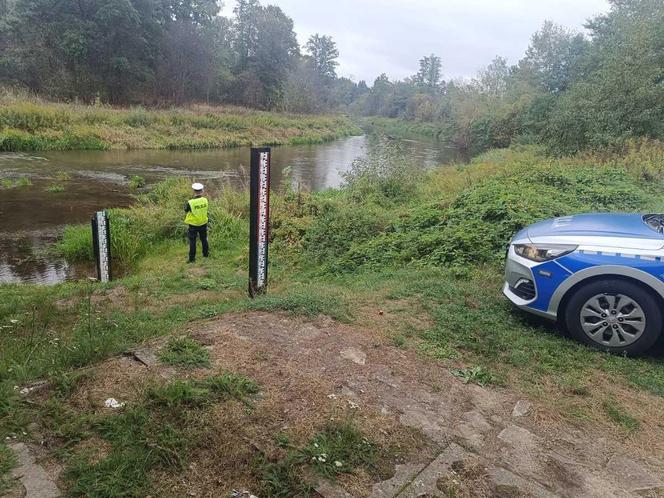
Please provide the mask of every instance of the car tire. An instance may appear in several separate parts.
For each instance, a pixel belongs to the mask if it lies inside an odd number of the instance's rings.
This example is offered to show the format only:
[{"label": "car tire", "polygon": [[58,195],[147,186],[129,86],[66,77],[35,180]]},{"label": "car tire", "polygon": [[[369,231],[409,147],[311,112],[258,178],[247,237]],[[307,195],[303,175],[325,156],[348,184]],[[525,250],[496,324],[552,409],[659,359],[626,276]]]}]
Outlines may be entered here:
[{"label": "car tire", "polygon": [[598,349],[613,353],[621,353],[631,355],[640,355],[649,350],[658,340],[662,332],[663,319],[660,305],[653,292],[636,283],[619,279],[594,280],[577,289],[568,301],[565,311],[564,323],[571,336],[579,341]]}]

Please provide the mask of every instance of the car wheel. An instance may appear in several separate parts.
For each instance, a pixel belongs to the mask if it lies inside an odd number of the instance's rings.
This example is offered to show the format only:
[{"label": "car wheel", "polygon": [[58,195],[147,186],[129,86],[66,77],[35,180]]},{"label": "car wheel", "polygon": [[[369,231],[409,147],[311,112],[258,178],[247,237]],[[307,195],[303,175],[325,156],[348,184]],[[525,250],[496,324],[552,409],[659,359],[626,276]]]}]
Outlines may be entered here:
[{"label": "car wheel", "polygon": [[565,324],[570,334],[579,341],[608,352],[636,355],[644,353],[656,343],[662,332],[662,312],[657,301],[652,292],[635,283],[618,279],[608,279],[591,282],[576,290],[568,302],[565,312]]}]

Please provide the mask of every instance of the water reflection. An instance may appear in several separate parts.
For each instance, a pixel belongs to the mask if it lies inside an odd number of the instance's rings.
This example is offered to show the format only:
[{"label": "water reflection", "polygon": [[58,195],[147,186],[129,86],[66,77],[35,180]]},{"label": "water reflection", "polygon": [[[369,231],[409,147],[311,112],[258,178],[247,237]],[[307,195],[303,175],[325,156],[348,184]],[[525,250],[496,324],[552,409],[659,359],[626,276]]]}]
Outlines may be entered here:
[{"label": "water reflection", "polygon": [[[128,183],[133,175],[142,176],[150,185],[168,177],[179,176],[210,182],[244,186],[248,183],[249,148],[234,148],[197,151],[139,150],[41,152],[37,154],[0,153],[0,179],[30,178],[32,185],[0,190],[0,282],[25,282],[50,283],[85,276],[91,269],[78,270],[51,255],[47,249],[53,245],[65,224],[87,223],[94,211],[111,207],[122,207],[131,204],[134,195]],[[365,156],[372,143],[362,135],[319,145],[285,146],[273,147],[271,181],[273,187],[282,184],[285,168],[289,169],[289,177],[304,190],[316,190],[339,186],[342,182],[342,173],[350,168],[354,160]],[[427,168],[461,159],[457,152],[433,141],[404,140],[400,143],[415,163]],[[50,192],[47,187],[57,182],[64,186],[64,192]],[[69,179],[61,182],[64,173]]]},{"label": "water reflection", "polygon": [[82,278],[93,269],[82,266],[71,265],[62,259],[54,256],[51,252],[52,245],[56,242],[60,231],[43,231],[21,232],[9,234],[4,233],[0,234],[0,283],[50,283],[59,282],[69,279]]}]

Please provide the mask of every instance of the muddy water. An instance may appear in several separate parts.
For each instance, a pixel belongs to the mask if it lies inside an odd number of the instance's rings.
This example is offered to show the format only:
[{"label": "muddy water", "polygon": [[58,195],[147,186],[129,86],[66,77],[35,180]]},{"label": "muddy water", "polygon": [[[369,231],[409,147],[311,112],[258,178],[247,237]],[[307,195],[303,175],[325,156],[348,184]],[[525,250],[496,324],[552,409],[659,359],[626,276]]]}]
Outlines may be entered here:
[{"label": "muddy water", "polygon": [[[0,189],[0,283],[26,282],[33,283],[52,283],[93,275],[93,268],[85,266],[73,266],[53,255],[52,247],[66,224],[87,223],[94,211],[106,208],[128,206],[133,200],[129,181],[132,176],[142,176],[149,185],[171,176],[185,177],[208,183],[225,183],[238,186],[247,184],[249,148],[235,148],[200,151],[87,151],[43,152],[30,154],[0,153],[0,181],[28,178],[32,185]],[[348,170],[355,159],[367,155],[368,140],[364,137],[352,137],[321,145],[303,146],[282,146],[273,148],[271,181],[274,186],[282,183],[284,169],[288,167],[293,182],[298,182],[303,189],[316,190],[340,185],[342,172]],[[458,153],[438,143],[418,140],[404,140],[401,145],[426,168],[460,159]],[[62,185],[65,191],[55,193],[47,189],[55,183]]]}]

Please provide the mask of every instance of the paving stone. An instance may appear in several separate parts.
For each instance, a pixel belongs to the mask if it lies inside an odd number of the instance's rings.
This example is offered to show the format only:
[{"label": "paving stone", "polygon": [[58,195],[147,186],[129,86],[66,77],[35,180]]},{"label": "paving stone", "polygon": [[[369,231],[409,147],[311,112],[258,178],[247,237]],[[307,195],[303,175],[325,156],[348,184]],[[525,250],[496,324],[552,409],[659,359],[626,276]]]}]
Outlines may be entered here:
[{"label": "paving stone", "polygon": [[503,498],[513,497],[530,496],[537,498],[555,498],[560,495],[552,493],[538,483],[531,480],[527,480],[502,467],[488,466],[487,473],[493,482],[496,490],[495,496]]},{"label": "paving stone", "polygon": [[413,480],[428,464],[406,464],[404,465],[396,465],[395,474],[392,478],[373,485],[370,498],[391,498],[397,495],[411,484]]},{"label": "paving stone", "polygon": [[633,492],[657,488],[664,487],[664,482],[653,475],[651,471],[644,465],[624,455],[614,455],[607,464],[606,468],[612,475],[615,480],[619,481],[621,485]]},{"label": "paving stone", "polygon": [[485,432],[490,431],[492,427],[481,413],[475,410],[470,411],[466,412],[462,415],[463,420],[467,422],[467,424],[479,432]]},{"label": "paving stone", "polygon": [[440,415],[436,412],[419,405],[415,405],[399,406],[397,407],[402,413],[399,419],[402,424],[420,430],[425,434],[438,443],[449,441],[449,430],[447,430],[438,422],[441,420]]},{"label": "paving stone", "polygon": [[9,446],[16,453],[18,460],[18,465],[13,469],[12,473],[13,477],[19,480],[26,491],[25,498],[55,498],[60,496],[60,492],[54,481],[42,466],[38,464],[27,446],[23,443],[16,443]]},{"label": "paving stone", "polygon": [[530,412],[531,407],[531,403],[525,400],[519,400],[514,407],[512,413],[512,417],[522,417],[526,415]]},{"label": "paving stone", "polygon": [[438,495],[437,483],[439,479],[447,475],[450,471],[451,466],[454,462],[461,461],[472,455],[460,446],[452,442],[440,455],[421,471],[403,491],[399,494],[399,498],[416,498],[425,495]]},{"label": "paving stone", "polygon": [[158,361],[158,359],[154,351],[150,349],[144,348],[141,348],[130,351],[129,353],[133,358],[148,367],[156,365]]},{"label": "paving stone", "polygon": [[461,423],[454,427],[459,436],[465,440],[465,446],[475,451],[480,452],[485,443],[485,438],[482,434],[477,432],[476,428],[466,423]]},{"label": "paving stone", "polygon": [[315,491],[324,498],[354,498],[354,496],[348,493],[337,485],[328,481],[324,480],[319,482],[315,487]]},{"label": "paving stone", "polygon": [[518,449],[526,450],[534,448],[537,446],[535,437],[531,432],[524,428],[514,425],[509,425],[504,430],[499,433],[498,438]]},{"label": "paving stone", "polygon": [[340,352],[340,356],[345,359],[353,362],[360,365],[364,365],[366,362],[366,354],[362,351],[356,348],[351,348],[344,349]]}]

